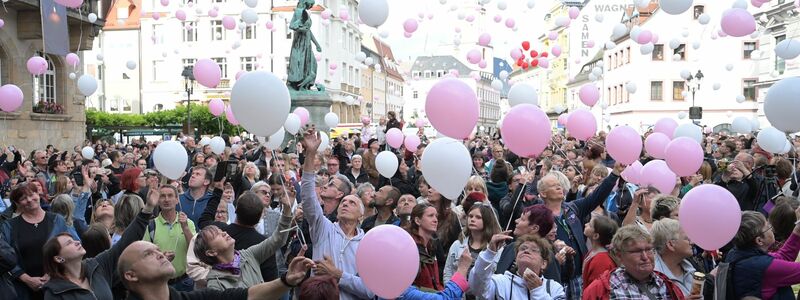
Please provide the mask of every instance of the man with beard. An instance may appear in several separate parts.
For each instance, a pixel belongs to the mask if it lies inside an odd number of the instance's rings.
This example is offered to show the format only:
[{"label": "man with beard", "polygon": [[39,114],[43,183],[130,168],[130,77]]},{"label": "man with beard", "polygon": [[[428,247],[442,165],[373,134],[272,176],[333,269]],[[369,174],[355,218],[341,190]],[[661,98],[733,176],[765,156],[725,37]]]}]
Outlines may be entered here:
[{"label": "man with beard", "polygon": [[369,217],[362,222],[361,228],[366,232],[378,225],[387,224],[393,224],[399,219],[394,213],[393,211],[396,207],[400,197],[401,193],[397,187],[387,185],[382,187],[376,192],[374,201],[369,204],[370,208],[375,208],[378,212],[374,215]]}]

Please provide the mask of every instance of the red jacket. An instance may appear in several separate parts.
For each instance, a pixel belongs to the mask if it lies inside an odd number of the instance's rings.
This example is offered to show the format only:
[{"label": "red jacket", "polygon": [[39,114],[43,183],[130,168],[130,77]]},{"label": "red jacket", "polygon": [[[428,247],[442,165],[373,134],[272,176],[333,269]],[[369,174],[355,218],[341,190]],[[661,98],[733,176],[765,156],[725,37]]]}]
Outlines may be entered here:
[{"label": "red jacket", "polygon": [[438,265],[435,255],[431,255],[424,246],[417,244],[420,256],[420,267],[417,276],[412,284],[425,291],[442,291],[444,287],[440,279]]},{"label": "red jacket", "polygon": [[583,270],[583,284],[582,289],[587,289],[592,282],[606,272],[615,270],[617,267],[616,263],[612,260],[608,252],[600,252],[595,255],[588,260]]},{"label": "red jacket", "polygon": [[[598,279],[593,282],[582,292],[582,300],[608,300],[610,297],[610,275],[613,270],[603,273]],[[667,288],[669,295],[669,299],[674,300],[685,300],[683,293],[677,285],[676,285],[668,278],[664,274],[657,271],[652,271],[658,276],[667,284]]]}]

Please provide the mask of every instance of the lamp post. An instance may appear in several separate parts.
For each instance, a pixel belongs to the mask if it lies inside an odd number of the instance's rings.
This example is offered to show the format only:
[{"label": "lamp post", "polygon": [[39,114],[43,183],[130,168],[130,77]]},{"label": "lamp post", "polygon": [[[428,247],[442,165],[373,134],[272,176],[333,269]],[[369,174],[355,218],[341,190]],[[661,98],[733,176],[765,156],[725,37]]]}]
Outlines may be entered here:
[{"label": "lamp post", "polygon": [[700,89],[702,81],[704,76],[701,70],[698,70],[694,76],[690,74],[687,79],[686,77],[686,82],[690,92],[692,93],[692,105],[690,108],[690,116],[689,116],[691,120],[697,120],[702,119],[702,107],[695,106],[696,92]]},{"label": "lamp post", "polygon": [[193,136],[192,130],[191,119],[191,96],[193,92],[193,88],[195,79],[193,73],[193,66],[185,66],[182,72],[182,76],[184,77],[185,90],[187,94],[187,100],[186,98],[187,106],[187,133],[185,133],[189,136]]}]

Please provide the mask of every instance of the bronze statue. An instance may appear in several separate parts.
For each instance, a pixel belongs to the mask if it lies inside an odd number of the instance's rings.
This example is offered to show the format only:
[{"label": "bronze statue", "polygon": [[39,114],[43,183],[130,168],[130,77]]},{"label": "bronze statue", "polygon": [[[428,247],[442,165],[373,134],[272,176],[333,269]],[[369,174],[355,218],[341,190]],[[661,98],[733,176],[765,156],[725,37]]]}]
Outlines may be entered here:
[{"label": "bronze statue", "polygon": [[287,86],[294,91],[312,91],[311,87],[316,86],[318,92],[324,92],[324,87],[320,84],[315,84],[317,68],[317,62],[311,46],[313,42],[317,52],[321,52],[322,49],[312,33],[311,28],[312,22],[307,11],[313,7],[315,0],[300,0],[295,9],[289,28],[294,31],[293,39],[288,70]]}]

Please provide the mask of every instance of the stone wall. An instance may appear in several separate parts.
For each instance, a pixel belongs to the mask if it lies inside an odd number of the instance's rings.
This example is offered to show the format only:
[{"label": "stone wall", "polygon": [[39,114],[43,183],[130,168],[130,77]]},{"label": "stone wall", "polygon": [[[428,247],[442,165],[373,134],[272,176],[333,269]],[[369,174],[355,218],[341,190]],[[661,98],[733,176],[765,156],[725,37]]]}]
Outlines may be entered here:
[{"label": "stone wall", "polygon": [[[12,113],[0,112],[0,146],[13,145],[28,152],[34,149],[44,149],[46,145],[52,144],[60,150],[70,150],[77,145],[81,145],[85,138],[85,97],[78,92],[76,81],[69,79],[69,73],[83,68],[79,65],[76,69],[66,64],[64,57],[49,54],[55,69],[56,102],[64,107],[64,114],[42,114],[33,112],[34,90],[34,79],[26,68],[26,61],[42,48],[42,39],[19,39],[19,33],[25,31],[25,26],[40,26],[39,14],[20,13],[12,6],[8,11],[0,10],[0,16],[5,22],[5,26],[0,32],[0,79],[3,84],[16,84],[24,93],[24,102],[17,111]],[[70,35],[76,35],[77,26],[70,26]]]}]

